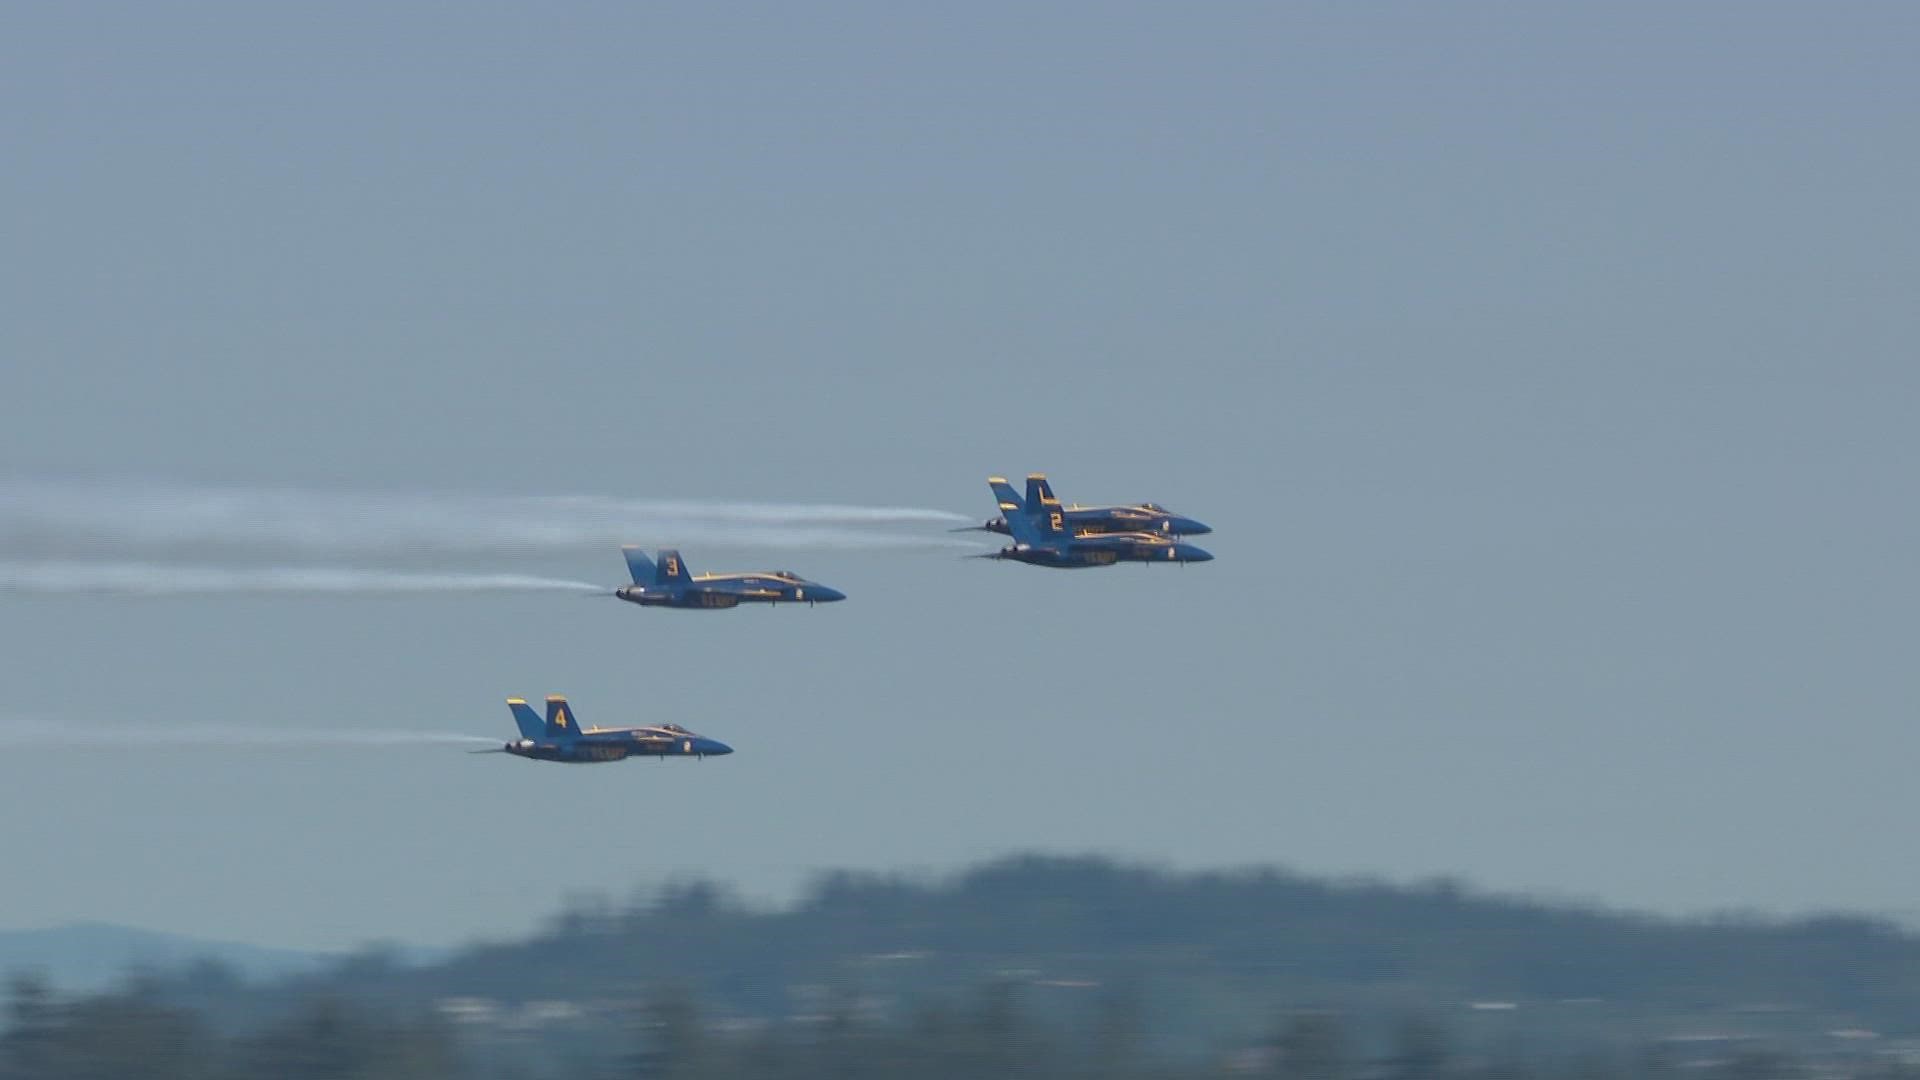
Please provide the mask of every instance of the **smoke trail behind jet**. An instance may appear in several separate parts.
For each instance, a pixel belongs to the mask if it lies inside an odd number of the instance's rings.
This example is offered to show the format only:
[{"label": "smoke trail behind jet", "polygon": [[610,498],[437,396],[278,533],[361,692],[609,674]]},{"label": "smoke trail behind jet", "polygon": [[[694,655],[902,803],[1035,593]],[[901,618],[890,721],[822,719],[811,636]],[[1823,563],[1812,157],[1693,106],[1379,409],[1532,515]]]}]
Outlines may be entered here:
[{"label": "smoke trail behind jet", "polygon": [[0,540],[17,552],[36,548],[69,551],[76,545],[188,549],[207,545],[331,552],[448,552],[552,550],[627,543],[655,546],[733,545],[795,549],[851,549],[968,547],[966,542],[914,531],[971,520],[948,512],[920,508],[611,498],[599,496],[481,496],[429,493],[379,493],[117,481],[0,480]]},{"label": "smoke trail behind jet", "polygon": [[[85,725],[62,722],[58,728],[58,742],[62,747],[113,748],[148,750],[172,747],[201,749],[218,746],[245,748],[338,748],[416,746],[498,746],[504,739],[447,732],[332,729],[285,730],[262,727],[188,725]],[[49,738],[49,722],[24,718],[0,719],[0,736],[17,743],[31,743]]]},{"label": "smoke trail behind jet", "polygon": [[393,571],[329,567],[227,567],[185,566],[149,563],[57,561],[0,561],[0,591],[47,593],[184,594],[189,593],[378,593],[549,591],[584,593],[607,592],[606,587],[587,582],[513,574]]}]

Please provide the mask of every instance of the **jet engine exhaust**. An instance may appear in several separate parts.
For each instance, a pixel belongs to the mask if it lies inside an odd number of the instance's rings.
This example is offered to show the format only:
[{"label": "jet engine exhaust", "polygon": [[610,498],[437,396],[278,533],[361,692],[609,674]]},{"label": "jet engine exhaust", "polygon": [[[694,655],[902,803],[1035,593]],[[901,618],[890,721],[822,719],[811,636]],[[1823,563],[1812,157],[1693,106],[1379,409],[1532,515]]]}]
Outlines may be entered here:
[{"label": "jet engine exhaust", "polygon": [[0,592],[56,594],[89,593],[144,595],[227,593],[309,593],[332,594],[494,592],[531,591],[587,593],[604,592],[606,587],[594,583],[516,574],[404,571],[327,567],[236,567],[190,566],[151,563],[54,561],[0,561]]},{"label": "jet engine exhaust", "polygon": [[620,544],[709,546],[740,545],[793,549],[851,550],[940,548],[961,542],[918,530],[968,521],[965,515],[925,508],[710,500],[633,499],[588,495],[471,495],[425,492],[365,492],[137,481],[0,479],[0,540],[15,551],[67,552],[78,546],[194,550],[222,547],[244,550],[287,549],[321,553],[525,552]]},{"label": "jet engine exhaust", "polygon": [[[145,751],[170,748],[204,750],[210,747],[265,749],[499,745],[499,738],[446,732],[369,730],[275,729],[269,727],[134,725],[85,725],[62,722],[58,730],[61,746],[82,746],[90,749],[121,748]],[[17,717],[0,720],[0,737],[21,740],[47,739],[49,724],[46,720]]]}]

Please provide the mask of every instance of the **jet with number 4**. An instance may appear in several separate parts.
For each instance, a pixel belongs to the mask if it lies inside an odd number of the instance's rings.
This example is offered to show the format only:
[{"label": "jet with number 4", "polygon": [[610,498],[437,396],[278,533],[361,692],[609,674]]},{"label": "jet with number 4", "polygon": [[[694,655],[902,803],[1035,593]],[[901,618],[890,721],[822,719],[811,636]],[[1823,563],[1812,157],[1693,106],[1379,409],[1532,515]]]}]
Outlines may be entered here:
[{"label": "jet with number 4", "polygon": [[547,697],[545,720],[533,711],[524,699],[512,698],[507,702],[522,735],[498,750],[472,751],[476,753],[503,753],[535,760],[568,763],[594,763],[624,760],[631,757],[693,757],[718,756],[733,753],[727,744],[691,732],[675,724],[613,728],[581,728],[565,697],[557,695]]},{"label": "jet with number 4", "polygon": [[786,571],[757,571],[737,573],[691,575],[678,550],[661,549],[656,560],[649,560],[644,550],[630,546],[622,548],[633,584],[616,589],[612,595],[638,605],[702,609],[727,609],[745,602],[776,604],[835,602],[845,599],[845,594]]},{"label": "jet with number 4", "polygon": [[1073,531],[1063,510],[1056,505],[1036,510],[1020,501],[1017,491],[1003,478],[993,477],[988,480],[1016,543],[999,551],[971,557],[1007,560],[1054,568],[1075,568],[1112,565],[1119,562],[1180,563],[1212,561],[1213,556],[1202,548],[1158,532],[1111,532]]},{"label": "jet with number 4", "polygon": [[[1065,528],[1077,533],[1122,533],[1139,532],[1156,533],[1166,536],[1190,536],[1211,533],[1211,528],[1195,519],[1176,514],[1154,503],[1087,507],[1076,505],[1062,506],[1044,474],[1034,473],[1027,476],[1025,500],[1000,498],[1002,504],[1012,501],[1029,512],[1061,512]],[[1001,516],[987,520],[983,524],[953,531],[984,531],[1013,536],[1009,523],[1010,512],[1003,504]]]}]

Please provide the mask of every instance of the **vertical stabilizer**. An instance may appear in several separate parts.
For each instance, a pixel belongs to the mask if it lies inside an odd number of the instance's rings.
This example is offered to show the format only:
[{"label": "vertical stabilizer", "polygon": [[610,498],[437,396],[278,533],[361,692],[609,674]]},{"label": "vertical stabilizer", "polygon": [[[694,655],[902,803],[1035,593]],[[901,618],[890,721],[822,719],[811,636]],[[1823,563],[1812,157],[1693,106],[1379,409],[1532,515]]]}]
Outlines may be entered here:
[{"label": "vertical stabilizer", "polygon": [[634,585],[649,586],[659,584],[655,566],[642,548],[634,546],[623,546],[621,550],[627,565]]},{"label": "vertical stabilizer", "polygon": [[1057,501],[1040,506],[1028,515],[1034,527],[1039,533],[1042,541],[1050,544],[1063,543],[1071,538],[1071,531],[1065,521],[1063,510]]},{"label": "vertical stabilizer", "polygon": [[536,740],[543,738],[545,733],[545,725],[540,716],[533,711],[524,699],[512,698],[507,701],[523,739]]},{"label": "vertical stabilizer", "polygon": [[672,584],[683,584],[691,581],[691,575],[679,552],[673,549],[660,549],[655,569],[657,583],[665,585]]},{"label": "vertical stabilizer", "polygon": [[1060,502],[1053,492],[1045,474],[1033,473],[1027,477],[1027,497],[1026,504],[1029,510],[1038,513],[1045,512],[1048,508],[1059,509]]},{"label": "vertical stabilizer", "polygon": [[988,483],[996,499],[1001,514],[1010,518],[1014,514],[1023,512],[1026,507],[1017,491],[1002,477],[989,477]]},{"label": "vertical stabilizer", "polygon": [[565,697],[560,695],[550,695],[546,700],[546,710],[545,737],[549,739],[564,739],[571,738],[579,734],[577,719]]},{"label": "vertical stabilizer", "polygon": [[995,496],[1003,518],[1007,522],[1009,532],[1018,543],[1030,545],[1041,540],[1031,508],[1023,503],[1019,495],[1006,479],[1001,477],[990,477],[988,482]]}]

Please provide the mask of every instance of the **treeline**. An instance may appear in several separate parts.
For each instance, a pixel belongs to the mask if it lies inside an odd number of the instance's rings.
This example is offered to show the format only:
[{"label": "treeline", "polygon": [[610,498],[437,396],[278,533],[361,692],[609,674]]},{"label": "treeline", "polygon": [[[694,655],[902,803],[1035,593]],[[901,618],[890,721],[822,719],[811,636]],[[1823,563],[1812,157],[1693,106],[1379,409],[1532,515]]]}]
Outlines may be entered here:
[{"label": "treeline", "polygon": [[[1647,1076],[1668,1061],[1686,1061],[1690,1077],[1766,1067],[1785,1077],[1808,1061],[1831,1074],[1889,1076],[1902,1046],[1920,1050],[1920,941],[1889,924],[1858,918],[1673,920],[1478,895],[1444,881],[1415,886],[1318,881],[1275,870],[1181,875],[1088,858],[1008,858],[941,880],[879,875],[829,874],[792,908],[755,911],[709,883],[675,884],[624,903],[577,899],[525,941],[469,947],[438,964],[407,966],[395,951],[371,949],[318,975],[254,985],[213,964],[141,976],[113,995],[65,998],[28,979],[15,991],[1,1061],[10,1076],[468,1076],[514,1080],[545,1076],[874,1075],[988,1075],[1015,1066],[1034,1075],[1267,1075],[1340,1077]],[[146,1071],[115,1071],[126,1046]]]},{"label": "treeline", "polygon": [[[1308,1002],[1358,1015],[1409,1014],[1491,1000],[1519,1005],[1528,1023],[1607,1029],[1629,1022],[1656,1025],[1656,1034],[1679,1034],[1742,1009],[1737,1026],[1798,1024],[1809,1033],[1849,1027],[1906,1035],[1920,1027],[1920,940],[1886,923],[1847,916],[1779,923],[1755,919],[1677,920],[1478,895],[1446,881],[1413,886],[1315,880],[1277,870],[1179,875],[1086,857],[1004,859],[943,880],[841,873],[824,876],[798,905],[778,911],[750,910],[717,886],[695,883],[666,888],[624,904],[578,900],[527,941],[470,948],[438,964],[411,970],[372,951],[336,972],[287,984],[288,995],[374,995],[382,1005],[405,1009],[454,995],[509,1002],[633,1000],[660,984],[684,985],[719,1012],[774,1021],[797,1010],[794,987],[827,986],[899,1003],[1008,976],[1057,987],[1034,1002],[1040,1011],[1070,1014],[1087,995],[1074,987],[1142,986],[1158,1018],[1155,1037],[1171,1048],[1192,1051],[1254,1034],[1277,1003]],[[270,1004],[254,987],[221,997],[216,989],[191,1001],[221,1010]]]},{"label": "treeline", "polygon": [[1651,1045],[1632,1052],[1539,1049],[1532,1053],[1464,1053],[1444,1027],[1419,1019],[1401,1021],[1385,1038],[1357,1039],[1346,1018],[1313,1009],[1278,1016],[1265,1039],[1184,1062],[1150,1052],[1152,1016],[1125,992],[1105,997],[1090,1023],[1075,1027],[1050,1022],[1025,1010],[1017,985],[990,983],[958,999],[924,1003],[901,1018],[877,1019],[858,998],[837,998],[821,1014],[765,1025],[720,1024],[686,993],[663,987],[635,1006],[622,1038],[610,1044],[536,1052],[492,1038],[460,1039],[444,1020],[429,1015],[394,1017],[339,998],[313,998],[257,1030],[223,1033],[195,1010],[165,1003],[146,985],[63,1001],[32,978],[15,978],[0,1042],[0,1080],[254,1080],[538,1080],[599,1077],[668,1080],[864,1080],[910,1076],[924,1080],[967,1080],[1015,1076],[1155,1080],[1232,1076],[1278,1080],[1693,1080],[1920,1080],[1920,1067],[1867,1056],[1809,1061],[1764,1045],[1693,1048]]},{"label": "treeline", "polygon": [[271,1024],[241,1033],[223,1033],[200,1011],[168,1003],[154,986],[136,979],[117,991],[69,999],[58,998],[46,984],[29,975],[13,978],[4,1029],[0,1034],[0,1080],[252,1080],[269,1077],[320,1080],[401,1080],[480,1077],[488,1074],[470,1071],[449,1029],[429,1016],[405,1020],[373,1015],[341,999],[310,999]]}]

